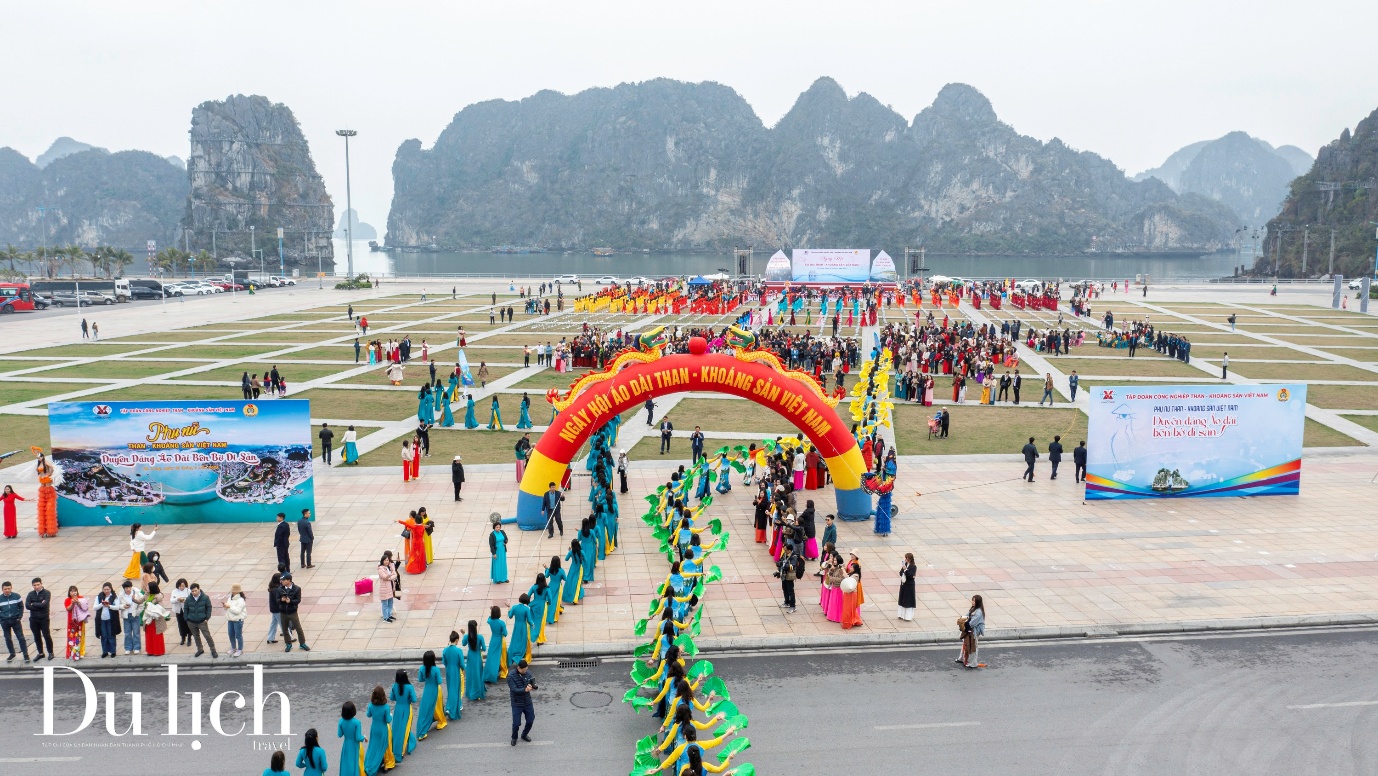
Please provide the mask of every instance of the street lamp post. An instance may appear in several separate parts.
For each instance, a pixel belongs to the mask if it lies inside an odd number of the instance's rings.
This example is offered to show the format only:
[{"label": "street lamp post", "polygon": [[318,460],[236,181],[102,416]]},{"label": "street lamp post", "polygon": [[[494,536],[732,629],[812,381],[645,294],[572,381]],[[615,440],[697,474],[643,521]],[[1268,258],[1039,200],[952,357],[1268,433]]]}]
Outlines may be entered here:
[{"label": "street lamp post", "polygon": [[346,208],[347,270],[347,281],[354,277],[352,257],[352,201],[350,181],[349,138],[356,136],[358,131],[347,129],[337,130],[336,134],[345,139],[346,168],[346,187],[347,199]]}]

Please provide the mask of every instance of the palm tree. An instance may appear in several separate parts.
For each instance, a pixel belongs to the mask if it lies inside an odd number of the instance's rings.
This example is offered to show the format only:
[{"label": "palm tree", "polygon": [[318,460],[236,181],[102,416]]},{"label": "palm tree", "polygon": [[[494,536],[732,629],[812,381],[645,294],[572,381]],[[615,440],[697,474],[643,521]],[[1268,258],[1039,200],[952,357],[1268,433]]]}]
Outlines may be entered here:
[{"label": "palm tree", "polygon": [[217,262],[215,258],[207,251],[203,249],[192,258],[195,268],[198,272],[211,272],[215,267]]},{"label": "palm tree", "polygon": [[20,258],[23,254],[12,244],[7,244],[6,248],[0,252],[0,260],[7,260],[9,263],[9,267],[11,274],[16,275],[18,274],[15,264],[16,260]]},{"label": "palm tree", "polygon": [[111,249],[107,256],[107,268],[111,273],[112,277],[123,277],[124,271],[136,260],[126,249]]},{"label": "palm tree", "polygon": [[87,255],[83,249],[78,245],[70,245],[64,248],[59,249],[66,258],[66,261],[74,275],[79,273],[79,264],[88,259]]}]

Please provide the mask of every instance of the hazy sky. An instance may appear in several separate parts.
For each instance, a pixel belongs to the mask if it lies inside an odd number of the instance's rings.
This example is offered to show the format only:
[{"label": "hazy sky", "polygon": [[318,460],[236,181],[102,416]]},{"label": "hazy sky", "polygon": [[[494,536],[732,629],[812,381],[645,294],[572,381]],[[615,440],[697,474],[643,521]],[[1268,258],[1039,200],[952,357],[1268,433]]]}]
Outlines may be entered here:
[{"label": "hazy sky", "polygon": [[415,136],[428,148],[456,112],[476,100],[522,98],[544,88],[567,92],[659,77],[724,83],[738,91],[770,126],[818,76],[831,75],[852,95],[865,90],[910,119],[948,82],[968,82],[988,95],[1001,119],[1023,133],[1105,155],[1130,174],[1155,165],[1187,143],[1242,129],[1276,145],[1295,144],[1311,153],[1378,107],[1378,71],[1371,58],[1378,7],[1370,2],[1226,2],[1166,0],[1144,3],[1059,0],[966,3],[838,1],[649,3],[645,2],[282,2],[86,2],[66,0],[60,3],[0,2],[0,142],[34,158],[61,134],[113,150],[137,148],[186,158],[190,112],[195,104],[235,93],[261,94],[292,107],[339,209],[345,201],[343,148],[333,130],[348,126],[360,132],[351,144],[354,204],[363,219],[383,229],[391,193],[391,163],[398,144]]}]

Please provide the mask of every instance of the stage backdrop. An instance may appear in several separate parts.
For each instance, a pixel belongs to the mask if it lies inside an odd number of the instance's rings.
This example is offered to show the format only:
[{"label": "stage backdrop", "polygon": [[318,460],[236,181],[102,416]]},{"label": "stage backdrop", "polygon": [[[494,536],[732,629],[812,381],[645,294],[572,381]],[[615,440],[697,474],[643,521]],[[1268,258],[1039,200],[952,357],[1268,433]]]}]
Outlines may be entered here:
[{"label": "stage backdrop", "polygon": [[[1299,487],[1306,398],[1306,385],[1270,385],[1190,386],[1094,386],[1090,394],[1086,497],[1090,499],[1298,494]],[[1063,438],[1064,446],[1070,450],[1076,441]]]},{"label": "stage backdrop", "polygon": [[303,508],[314,508],[312,449],[309,400],[270,399],[262,402],[228,401],[134,402],[61,402],[48,405],[53,459],[60,469],[58,519],[61,526],[140,523],[271,522],[279,511],[295,521]]},{"label": "stage backdrop", "polygon": [[869,281],[871,272],[870,251],[866,249],[794,249],[792,253],[792,278],[793,282],[812,283],[850,283],[863,284]]}]

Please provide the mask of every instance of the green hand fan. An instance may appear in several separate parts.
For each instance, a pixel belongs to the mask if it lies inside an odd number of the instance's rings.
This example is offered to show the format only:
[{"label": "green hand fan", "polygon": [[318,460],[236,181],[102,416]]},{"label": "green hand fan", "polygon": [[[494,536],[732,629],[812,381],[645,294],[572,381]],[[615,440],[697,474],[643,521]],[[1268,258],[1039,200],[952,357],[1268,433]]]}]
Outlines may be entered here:
[{"label": "green hand fan", "polygon": [[638,753],[634,760],[634,769],[629,776],[650,776],[658,771],[658,767],[660,763],[654,752],[649,751],[644,753]]},{"label": "green hand fan", "polygon": [[654,649],[654,642],[649,643],[638,646],[634,650],[634,657],[644,657],[652,653]]},{"label": "green hand fan", "polygon": [[749,725],[749,720],[744,714],[739,714],[729,717],[725,717],[723,724],[715,733],[715,737],[721,735],[730,727],[738,731],[746,729]]},{"label": "green hand fan", "polygon": [[715,715],[720,712],[724,714],[728,718],[740,715],[740,711],[731,701],[723,699],[717,699],[708,709],[709,715]]},{"label": "green hand fan", "polygon": [[697,511],[700,513],[709,506],[713,503],[713,494],[709,493],[702,501]]},{"label": "green hand fan", "polygon": [[731,700],[730,692],[728,690],[725,682],[720,676],[714,676],[705,680],[699,689],[700,693],[713,694],[717,697],[726,700]]},{"label": "green hand fan", "polygon": [[690,625],[689,631],[692,636],[697,637],[701,635],[701,624],[696,620]]},{"label": "green hand fan", "polygon": [[631,703],[638,695],[638,688],[635,687],[630,689],[623,695],[623,703]]},{"label": "green hand fan", "polygon": [[638,714],[641,709],[655,705],[655,701],[649,698],[637,696],[630,701]]},{"label": "green hand fan", "polygon": [[652,752],[659,743],[656,739],[656,735],[652,734],[637,741],[635,752],[637,756]]},{"label": "green hand fan", "polygon": [[682,654],[691,657],[698,654],[698,649],[691,638],[686,634],[682,634],[674,639],[673,643],[680,647]]},{"label": "green hand fan", "polygon": [[640,661],[635,661],[630,672],[631,679],[638,685],[643,685],[652,676],[656,673],[656,669],[651,667]]},{"label": "green hand fan", "polygon": [[715,482],[718,476],[716,472],[711,471],[707,473],[707,479],[709,483]]},{"label": "green hand fan", "polygon": [[747,749],[751,746],[749,739],[742,737],[738,737],[727,743],[715,753],[719,755],[719,764],[728,758]]},{"label": "green hand fan", "polygon": [[745,763],[735,768],[730,772],[734,776],[756,776],[756,770],[753,764],[749,763]]},{"label": "green hand fan", "polygon": [[634,627],[634,634],[639,637],[645,635],[648,624],[648,619],[642,619],[637,621]]},{"label": "green hand fan", "polygon": [[705,582],[715,582],[722,579],[722,573],[720,567],[715,565],[709,568],[704,578]]},{"label": "green hand fan", "polygon": [[722,523],[721,518],[714,518],[708,522],[708,528],[715,534],[722,532]]},{"label": "green hand fan", "polygon": [[697,679],[701,676],[712,676],[714,667],[711,661],[703,660],[694,663],[685,674],[691,681]]}]

